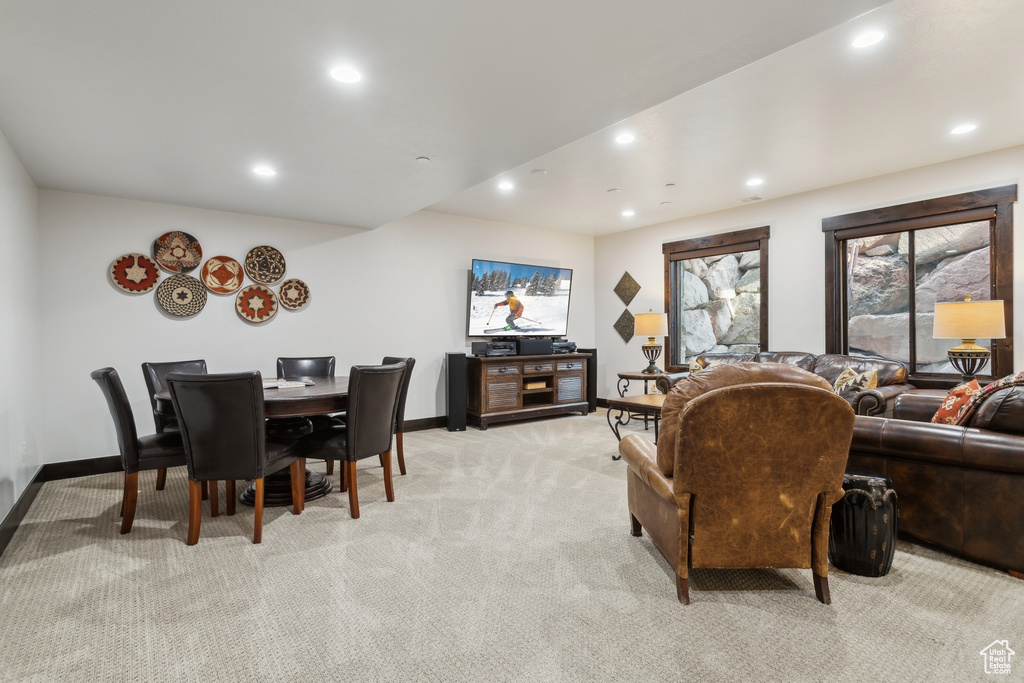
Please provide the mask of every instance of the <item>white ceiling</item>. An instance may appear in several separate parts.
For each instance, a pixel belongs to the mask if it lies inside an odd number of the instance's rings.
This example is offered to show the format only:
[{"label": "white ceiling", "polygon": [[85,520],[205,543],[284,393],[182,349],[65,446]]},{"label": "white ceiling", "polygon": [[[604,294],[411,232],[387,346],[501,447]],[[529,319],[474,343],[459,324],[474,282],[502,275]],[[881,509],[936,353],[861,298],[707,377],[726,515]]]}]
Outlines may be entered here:
[{"label": "white ceiling", "polygon": [[[1017,145],[1024,144],[1024,4],[1019,0],[899,0],[803,41],[549,153],[432,206],[434,210],[525,225],[545,226],[595,235],[610,233],[736,206],[751,197],[774,198]],[[870,48],[856,51],[849,43],[868,28],[886,31],[885,40]],[[948,134],[960,122],[975,122],[979,128],[965,136]],[[635,132],[637,140],[626,147],[612,140],[622,129]],[[515,191],[504,193],[495,189],[500,178],[517,183]],[[766,181],[759,188],[748,187],[744,181],[757,175]],[[624,209],[635,210],[635,217],[622,217]],[[547,169],[547,175],[531,174],[532,169]]]},{"label": "white ceiling", "polygon": [[[746,194],[740,182],[747,173],[763,173],[769,180],[762,191],[766,197],[1004,145],[1009,135],[995,132],[1005,123],[1020,143],[1020,86],[1003,98],[993,85],[1020,83],[1021,54],[1001,37],[1022,31],[1015,0],[901,0],[850,25],[880,16],[892,23],[890,39],[879,51],[854,57],[846,51],[847,26],[804,40],[882,4],[884,0],[515,0],[394,0],[388,3],[347,0],[63,0],[0,0],[0,126],[38,187],[372,228],[426,207],[471,216],[600,234],[729,205]],[[941,131],[960,115],[988,116],[974,141],[950,148]],[[600,131],[627,117],[639,140],[628,150],[614,148]],[[356,64],[366,77],[354,87],[334,82],[327,71],[343,60]],[[512,169],[520,188],[498,197],[488,179]],[[964,23],[971,33],[945,48],[935,38]],[[272,163],[280,174],[268,181],[250,173],[256,163]],[[957,56],[955,88],[969,90],[968,98],[949,88],[949,64]],[[639,212],[630,223],[617,214],[627,202]],[[521,175],[540,164],[549,174]],[[609,186],[623,190],[612,200],[605,196]]]}]

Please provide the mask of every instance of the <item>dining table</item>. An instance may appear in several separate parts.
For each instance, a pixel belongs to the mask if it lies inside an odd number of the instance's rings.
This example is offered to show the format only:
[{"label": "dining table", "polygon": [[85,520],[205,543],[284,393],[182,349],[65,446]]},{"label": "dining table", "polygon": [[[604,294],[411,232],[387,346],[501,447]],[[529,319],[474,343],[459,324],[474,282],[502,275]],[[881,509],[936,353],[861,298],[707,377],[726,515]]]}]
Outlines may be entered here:
[{"label": "dining table", "polygon": [[[347,408],[348,376],[336,376],[332,377],[297,378],[289,383],[302,386],[278,386],[278,380],[264,379],[264,409],[268,437],[296,438],[312,432],[313,428],[310,417],[344,412]],[[266,477],[264,481],[264,506],[290,506],[292,502],[289,470],[285,468]],[[331,482],[324,476],[306,469],[305,474],[305,500],[312,500],[323,497],[332,490]],[[166,388],[154,394],[157,413],[171,417],[176,415],[169,392]],[[255,503],[255,486],[251,483],[239,497],[241,502],[251,505]]]}]

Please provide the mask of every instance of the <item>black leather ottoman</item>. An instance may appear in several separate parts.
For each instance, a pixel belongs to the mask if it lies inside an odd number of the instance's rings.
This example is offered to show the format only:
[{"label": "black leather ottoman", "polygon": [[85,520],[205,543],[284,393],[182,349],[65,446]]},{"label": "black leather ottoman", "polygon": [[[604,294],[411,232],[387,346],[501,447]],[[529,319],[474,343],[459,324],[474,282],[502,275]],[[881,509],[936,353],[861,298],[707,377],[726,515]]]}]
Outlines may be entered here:
[{"label": "black leather ottoman", "polygon": [[843,482],[844,498],[832,506],[829,543],[829,560],[837,568],[859,576],[879,577],[887,574],[892,565],[897,534],[898,506],[896,493],[889,478],[880,474],[864,470],[851,469],[845,473]]}]

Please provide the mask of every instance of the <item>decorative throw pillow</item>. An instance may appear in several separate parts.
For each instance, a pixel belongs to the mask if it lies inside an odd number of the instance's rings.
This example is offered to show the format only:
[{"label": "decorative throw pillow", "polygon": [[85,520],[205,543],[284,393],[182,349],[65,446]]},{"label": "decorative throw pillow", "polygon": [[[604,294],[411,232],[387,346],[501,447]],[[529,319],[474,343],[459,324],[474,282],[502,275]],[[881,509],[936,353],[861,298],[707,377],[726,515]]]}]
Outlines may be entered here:
[{"label": "decorative throw pillow", "polygon": [[873,370],[863,373],[858,373],[853,369],[848,367],[841,372],[834,384],[834,389],[837,394],[852,404],[854,397],[860,392],[877,387],[877,370]]},{"label": "decorative throw pillow", "polygon": [[972,396],[981,392],[981,388],[976,379],[971,382],[954,387],[944,399],[939,409],[931,419],[931,423],[955,424],[959,412]]}]

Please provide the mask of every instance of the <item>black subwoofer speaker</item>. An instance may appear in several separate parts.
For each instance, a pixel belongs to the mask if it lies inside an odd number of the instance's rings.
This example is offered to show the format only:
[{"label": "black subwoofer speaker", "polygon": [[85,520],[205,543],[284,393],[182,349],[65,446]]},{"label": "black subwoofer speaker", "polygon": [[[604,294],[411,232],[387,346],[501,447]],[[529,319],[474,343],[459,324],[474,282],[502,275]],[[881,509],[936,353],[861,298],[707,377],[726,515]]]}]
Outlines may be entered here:
[{"label": "black subwoofer speaker", "polygon": [[595,412],[597,409],[597,379],[598,369],[596,348],[577,348],[577,353],[588,353],[592,355],[587,361],[587,399],[589,406],[589,412]]},{"label": "black subwoofer speaker", "polygon": [[467,425],[467,376],[466,353],[446,353],[446,387],[447,427],[448,431],[466,431]]}]

